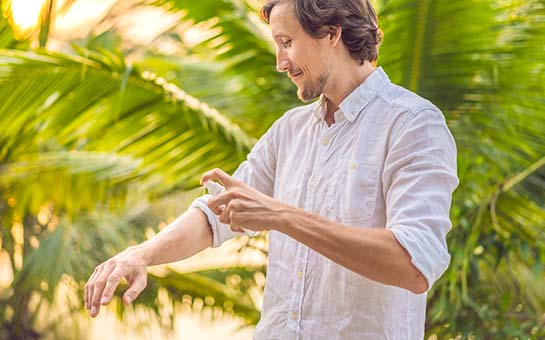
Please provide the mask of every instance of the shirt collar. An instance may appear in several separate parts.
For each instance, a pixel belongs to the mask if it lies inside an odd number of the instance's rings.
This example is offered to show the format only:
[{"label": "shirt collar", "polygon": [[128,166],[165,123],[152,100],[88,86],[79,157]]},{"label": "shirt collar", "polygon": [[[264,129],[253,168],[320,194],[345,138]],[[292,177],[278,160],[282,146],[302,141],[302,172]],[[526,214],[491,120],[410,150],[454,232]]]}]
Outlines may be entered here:
[{"label": "shirt collar", "polygon": [[[391,82],[382,67],[378,67],[357,87],[343,100],[339,106],[339,110],[334,113],[335,123],[342,122],[344,118],[350,122],[354,121],[359,113],[362,112],[365,107],[379,92],[386,85]],[[313,111],[315,117],[319,120],[323,120],[326,112],[325,108],[326,100],[324,95],[322,94]]]}]

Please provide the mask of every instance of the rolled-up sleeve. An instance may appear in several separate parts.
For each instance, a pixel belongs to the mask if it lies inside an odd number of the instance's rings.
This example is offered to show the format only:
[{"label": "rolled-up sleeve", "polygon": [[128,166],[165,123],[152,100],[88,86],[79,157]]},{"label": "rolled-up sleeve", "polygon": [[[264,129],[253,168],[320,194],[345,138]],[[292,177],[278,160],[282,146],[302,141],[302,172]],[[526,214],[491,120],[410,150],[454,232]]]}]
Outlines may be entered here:
[{"label": "rolled-up sleeve", "polygon": [[428,109],[411,115],[397,130],[384,165],[383,180],[386,208],[387,228],[392,231],[398,241],[408,252],[414,265],[425,277],[430,287],[442,275],[449,265],[450,259],[446,242],[446,236],[451,227],[449,214],[451,203],[452,193],[458,184],[456,172],[456,145],[440,110]]},{"label": "rolled-up sleeve", "polygon": [[[277,124],[275,123],[258,141],[254,146],[244,162],[242,162],[232,176],[269,196],[273,195],[276,164],[276,134]],[[191,207],[195,207],[200,209],[206,214],[213,236],[213,240],[212,247],[218,247],[225,241],[237,236],[248,234],[244,232],[233,232],[229,225],[220,222],[218,216],[214,214],[207,204],[210,195],[206,194],[196,199],[192,202]]]}]

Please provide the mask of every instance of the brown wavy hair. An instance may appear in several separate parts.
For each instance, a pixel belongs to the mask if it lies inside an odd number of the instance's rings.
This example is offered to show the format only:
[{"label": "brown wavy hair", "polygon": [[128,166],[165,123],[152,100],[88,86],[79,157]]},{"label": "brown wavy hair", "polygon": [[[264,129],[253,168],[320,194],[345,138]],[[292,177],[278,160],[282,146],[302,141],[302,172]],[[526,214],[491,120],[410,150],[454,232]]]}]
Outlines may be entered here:
[{"label": "brown wavy hair", "polygon": [[262,8],[260,14],[262,20],[266,23],[270,24],[270,14],[275,5],[287,2],[292,4],[297,18],[304,30],[315,39],[324,38],[327,34],[334,33],[336,27],[340,27],[342,31],[342,40],[353,58],[363,64],[365,60],[376,63],[379,53],[379,47],[382,41],[383,34],[378,25],[378,20],[376,12],[369,0],[269,0]]}]

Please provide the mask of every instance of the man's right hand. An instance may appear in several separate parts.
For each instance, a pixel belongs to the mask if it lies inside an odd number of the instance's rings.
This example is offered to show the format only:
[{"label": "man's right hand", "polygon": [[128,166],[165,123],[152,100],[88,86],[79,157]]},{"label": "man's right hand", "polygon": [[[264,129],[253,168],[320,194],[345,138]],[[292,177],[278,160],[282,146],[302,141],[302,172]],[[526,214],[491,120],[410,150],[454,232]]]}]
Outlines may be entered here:
[{"label": "man's right hand", "polygon": [[85,286],[85,306],[90,312],[91,317],[96,317],[100,309],[100,305],[107,305],[110,301],[118,285],[123,278],[127,280],[129,288],[123,295],[122,300],[125,305],[129,305],[140,294],[147,284],[147,264],[142,258],[139,252],[139,246],[134,247],[130,247],[96,267],[93,273]]},{"label": "man's right hand", "polygon": [[190,208],[160,232],[150,239],[139,245],[129,248],[96,267],[86,285],[84,294],[85,306],[90,312],[91,317],[97,317],[101,306],[109,303],[120,281],[125,277],[130,287],[123,295],[122,300],[125,305],[132,303],[147,285],[147,267],[161,264],[174,262],[187,258],[212,245],[212,235],[206,215],[198,208]]}]

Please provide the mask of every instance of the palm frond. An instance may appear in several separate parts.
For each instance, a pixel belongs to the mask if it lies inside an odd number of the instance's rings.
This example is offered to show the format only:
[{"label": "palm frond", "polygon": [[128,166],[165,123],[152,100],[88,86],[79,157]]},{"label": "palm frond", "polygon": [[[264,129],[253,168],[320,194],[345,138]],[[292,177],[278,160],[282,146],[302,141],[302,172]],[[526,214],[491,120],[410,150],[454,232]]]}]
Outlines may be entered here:
[{"label": "palm frond", "polygon": [[54,0],[46,0],[46,1],[42,10],[40,23],[39,38],[39,45],[41,48],[45,48],[49,37],[50,28],[52,21],[52,14],[55,2]]},{"label": "palm frond", "polygon": [[[125,183],[138,183],[140,190],[156,195],[163,195],[174,190],[195,187],[204,171],[217,166],[232,172],[254,143],[244,132],[216,110],[187,94],[178,87],[150,73],[139,74],[129,67],[121,75],[118,65],[110,65],[104,59],[100,64],[90,59],[47,53],[20,52],[3,50],[0,54],[0,96],[2,104],[0,108],[0,158],[5,165],[1,170],[18,169],[20,174],[7,176],[22,178],[20,170],[26,168],[36,174],[59,169],[59,162],[66,160],[63,171],[74,174],[89,174],[96,179],[112,180],[112,173],[123,174]],[[122,165],[116,159],[131,159],[131,166],[115,169],[115,165]],[[96,168],[82,163],[92,160],[100,161]],[[10,192],[24,191],[23,186],[31,187],[28,182],[17,189],[11,187]],[[77,199],[66,197],[66,201],[77,201]],[[78,186],[77,190],[85,190],[83,186]],[[109,175],[103,172],[108,167]]]},{"label": "palm frond", "polygon": [[[545,65],[543,43],[545,14],[543,1],[427,1],[392,0],[380,2],[381,25],[386,33],[379,60],[393,80],[430,99],[443,109],[458,144],[459,152],[458,167],[461,184],[454,196],[452,216],[454,227],[448,238],[453,262],[444,277],[430,293],[429,315],[433,315],[429,328],[436,324],[451,336],[461,329],[470,331],[472,326],[464,327],[456,321],[491,316],[480,312],[475,303],[492,308],[501,298],[501,292],[490,290],[493,294],[476,297],[473,287],[486,285],[489,278],[481,268],[485,266],[497,267],[511,253],[519,259],[518,265],[528,269],[534,267],[542,250],[540,241],[545,237],[545,212],[543,196],[536,192],[534,184],[542,185],[542,160],[544,156],[545,144],[542,134],[545,124],[542,112],[545,96],[542,70]],[[520,249],[529,248],[529,256],[522,256]],[[477,256],[483,252],[492,256]]]},{"label": "palm frond", "polygon": [[271,41],[258,26],[260,23],[255,12],[246,1],[236,1],[208,0],[204,2],[190,2],[178,0],[159,0],[151,2],[157,6],[164,6],[170,10],[185,12],[184,20],[193,20],[198,23],[214,20],[210,30],[216,29],[216,33],[205,42],[215,51],[221,60],[228,62],[230,68],[237,73],[242,71],[252,77],[258,76],[264,69],[269,69],[274,72],[274,48]]},{"label": "palm frond", "polygon": [[[260,22],[255,8],[250,5],[248,1],[233,1],[207,0],[203,2],[192,2],[176,0],[161,0],[151,2],[158,6],[163,6],[172,11],[184,13],[183,21],[191,20],[196,23],[208,23],[207,32],[211,35],[197,46],[201,49],[194,48],[192,55],[203,60],[211,60],[210,55],[215,63],[222,66],[221,72],[229,78],[231,83],[235,83],[233,90],[228,93],[229,98],[233,98],[233,104],[227,111],[234,120],[244,125],[245,129],[257,137],[263,134],[274,121],[286,111],[292,107],[300,104],[295,94],[295,88],[284,75],[278,73],[275,69],[275,51],[271,40],[268,36],[268,29]],[[210,91],[210,94],[218,97],[223,94]]]},{"label": "palm frond", "polygon": [[499,24],[496,20],[499,10],[495,8],[494,1],[426,1],[401,0],[397,1],[387,1],[378,9],[385,38],[381,50],[379,62],[386,70],[393,81],[439,104],[446,110],[451,110],[459,107],[461,103],[479,104],[478,96],[493,90],[486,82],[479,82],[478,78],[487,78],[492,70],[490,60],[496,48],[495,44],[501,31],[493,28]]},{"label": "palm frond", "polygon": [[166,288],[172,298],[176,301],[182,301],[189,296],[193,302],[197,299],[201,299],[205,303],[205,307],[215,308],[219,308],[225,312],[233,314],[243,318],[248,325],[255,325],[259,319],[260,315],[259,309],[254,297],[250,294],[253,287],[261,289],[255,281],[254,276],[257,272],[263,275],[265,271],[265,267],[231,267],[222,269],[205,270],[183,274],[172,271],[163,276],[154,275],[150,275],[151,285]]},{"label": "palm frond", "polygon": [[16,48],[27,48],[28,42],[21,41],[16,38],[12,29],[9,18],[11,17],[11,1],[0,1],[0,49],[7,48],[7,49]]}]

